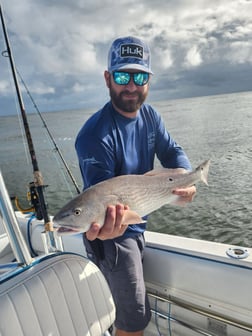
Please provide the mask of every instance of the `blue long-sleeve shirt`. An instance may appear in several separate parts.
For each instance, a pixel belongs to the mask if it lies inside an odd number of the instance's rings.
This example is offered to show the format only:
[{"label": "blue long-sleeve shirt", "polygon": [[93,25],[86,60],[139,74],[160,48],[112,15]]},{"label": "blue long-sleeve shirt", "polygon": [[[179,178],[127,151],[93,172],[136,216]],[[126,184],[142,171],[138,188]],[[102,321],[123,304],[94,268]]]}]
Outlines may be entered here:
[{"label": "blue long-sleeve shirt", "polygon": [[[143,104],[137,114],[136,118],[127,118],[118,113],[113,107],[110,101],[100,110],[88,119],[77,136],[75,145],[78,157],[81,172],[85,189],[99,182],[115,176],[129,174],[143,174],[148,171],[153,169],[155,154],[164,168],[184,168],[190,170],[191,166],[189,161],[184,151],[172,138],[167,131],[160,115],[148,104]],[[130,225],[125,233],[142,232],[145,230],[145,224],[139,225]]]}]

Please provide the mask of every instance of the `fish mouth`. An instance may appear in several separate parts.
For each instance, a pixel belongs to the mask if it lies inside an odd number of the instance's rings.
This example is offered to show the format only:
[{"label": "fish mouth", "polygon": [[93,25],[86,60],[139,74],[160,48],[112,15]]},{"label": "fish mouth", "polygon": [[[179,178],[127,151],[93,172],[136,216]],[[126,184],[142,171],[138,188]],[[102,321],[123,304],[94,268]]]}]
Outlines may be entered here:
[{"label": "fish mouth", "polygon": [[79,229],[71,227],[55,227],[55,231],[56,231],[58,235],[64,235],[77,234],[81,232]]}]

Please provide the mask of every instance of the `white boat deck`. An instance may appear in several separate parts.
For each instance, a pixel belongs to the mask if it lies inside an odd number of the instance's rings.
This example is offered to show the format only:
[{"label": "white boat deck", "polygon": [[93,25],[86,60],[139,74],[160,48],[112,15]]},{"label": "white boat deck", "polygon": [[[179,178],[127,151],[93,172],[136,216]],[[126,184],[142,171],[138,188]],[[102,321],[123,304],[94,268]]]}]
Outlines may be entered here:
[{"label": "white boat deck", "polygon": [[[151,232],[146,232],[146,247],[144,261],[144,273],[146,285],[150,300],[152,311],[152,319],[144,335],[149,336],[159,335],[180,336],[193,336],[197,335],[220,336],[248,336],[252,334],[252,261],[251,257],[252,249],[168,235]],[[46,253],[41,233],[44,229],[42,222],[37,220],[29,221],[29,216],[18,213],[15,213],[22,236],[30,250],[35,251],[40,257]],[[13,262],[16,257],[11,247],[9,237],[2,230],[3,219],[0,215],[0,263],[5,264],[6,268],[1,268],[0,275],[0,281],[8,274],[5,270],[11,265],[8,272],[13,273],[13,267],[18,265]],[[64,236],[60,241],[63,250],[85,256],[85,252],[81,235]],[[230,251],[234,251],[234,255],[230,258]],[[13,336],[7,333],[2,336]]]}]

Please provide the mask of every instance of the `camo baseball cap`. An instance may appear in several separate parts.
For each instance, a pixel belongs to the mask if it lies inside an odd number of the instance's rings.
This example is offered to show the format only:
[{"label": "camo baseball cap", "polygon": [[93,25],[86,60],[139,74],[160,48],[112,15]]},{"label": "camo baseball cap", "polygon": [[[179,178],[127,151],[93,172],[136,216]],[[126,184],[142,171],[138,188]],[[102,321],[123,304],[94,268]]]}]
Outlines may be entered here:
[{"label": "camo baseball cap", "polygon": [[111,74],[114,71],[130,69],[134,69],[153,74],[151,67],[151,55],[150,50],[148,45],[141,40],[131,36],[127,36],[129,37],[124,37],[116,39],[113,43],[109,51],[108,58],[108,70]]}]

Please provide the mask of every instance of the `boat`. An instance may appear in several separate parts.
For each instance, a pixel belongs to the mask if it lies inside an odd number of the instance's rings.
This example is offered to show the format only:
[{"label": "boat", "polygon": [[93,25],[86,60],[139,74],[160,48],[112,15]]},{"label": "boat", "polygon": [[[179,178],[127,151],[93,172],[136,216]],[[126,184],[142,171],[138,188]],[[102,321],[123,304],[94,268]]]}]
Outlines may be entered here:
[{"label": "boat", "polygon": [[[81,234],[57,236],[50,224],[53,220],[44,207],[41,211],[22,212],[14,208],[4,181],[4,177],[0,172],[0,336],[28,335],[113,335],[112,327],[115,317],[115,307],[109,287],[99,269],[87,258]],[[143,263],[146,287],[152,310],[152,318],[145,332],[146,336],[162,335],[177,336],[205,335],[210,336],[247,336],[252,334],[252,248],[213,242],[148,231],[145,233],[146,247]],[[43,191],[43,184],[37,181],[35,185],[36,197]],[[2,11],[0,6],[2,20]]]}]

